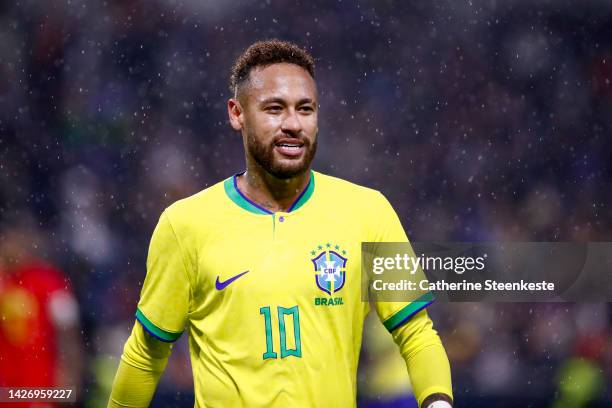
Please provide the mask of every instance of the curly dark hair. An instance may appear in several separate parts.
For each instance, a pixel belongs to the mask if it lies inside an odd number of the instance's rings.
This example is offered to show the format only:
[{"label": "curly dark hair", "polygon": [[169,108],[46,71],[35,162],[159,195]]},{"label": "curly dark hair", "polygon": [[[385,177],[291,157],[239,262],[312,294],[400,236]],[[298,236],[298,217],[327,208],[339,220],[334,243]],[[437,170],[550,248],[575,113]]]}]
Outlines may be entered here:
[{"label": "curly dark hair", "polygon": [[229,82],[229,88],[232,93],[236,93],[239,87],[244,83],[252,69],[258,66],[266,66],[277,63],[289,63],[297,65],[305,69],[314,79],[314,70],[315,66],[313,57],[306,51],[293,43],[276,39],[254,42],[236,60],[231,70],[231,74]]}]

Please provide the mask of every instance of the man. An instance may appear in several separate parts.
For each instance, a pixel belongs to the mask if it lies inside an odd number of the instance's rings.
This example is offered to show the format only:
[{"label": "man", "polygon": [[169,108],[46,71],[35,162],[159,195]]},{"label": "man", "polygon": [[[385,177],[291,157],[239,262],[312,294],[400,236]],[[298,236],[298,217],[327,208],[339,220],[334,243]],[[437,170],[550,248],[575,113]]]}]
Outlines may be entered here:
[{"label": "man", "polygon": [[[80,332],[78,303],[70,287],[70,283],[64,273],[39,257],[46,243],[32,216],[25,211],[4,217],[0,224],[0,387],[56,387],[73,388],[78,398],[79,383],[82,372],[83,349]],[[10,404],[1,406],[38,407],[52,406],[52,403],[27,402]]]},{"label": "man", "polygon": [[[172,342],[188,329],[197,407],[355,407],[357,366],[364,319],[370,306],[361,300],[360,260],[361,242],[408,241],[394,210],[381,193],[312,171],[310,166],[317,147],[318,105],[313,59],[307,52],[290,43],[274,40],[255,43],[236,60],[230,81],[234,97],[227,102],[231,126],[242,133],[247,170],[165,209],[153,234],[147,264],[147,275],[136,315],[138,322],[128,338],[108,406],[146,406],[150,401],[158,379],[166,363]],[[424,307],[431,302],[377,303],[375,307],[386,328],[391,332],[405,359],[419,404],[424,407],[449,407],[452,395],[448,359]]]}]

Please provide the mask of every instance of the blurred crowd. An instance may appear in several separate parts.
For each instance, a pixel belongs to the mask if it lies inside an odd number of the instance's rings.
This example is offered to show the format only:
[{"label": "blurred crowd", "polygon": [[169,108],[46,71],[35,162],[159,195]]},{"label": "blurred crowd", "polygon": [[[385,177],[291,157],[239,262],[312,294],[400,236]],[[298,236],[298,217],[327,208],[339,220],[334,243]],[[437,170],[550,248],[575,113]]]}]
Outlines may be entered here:
[{"label": "blurred crowd", "polygon": [[[84,358],[81,370],[80,401],[89,407],[104,406],[123,343],[128,336],[145,271],[146,251],[151,232],[164,207],[244,169],[241,139],[227,124],[228,74],[234,58],[254,40],[276,37],[297,42],[314,53],[320,96],[320,143],[314,169],[381,190],[394,205],[411,239],[418,241],[612,241],[612,4],[603,0],[530,2],[526,1],[429,1],[395,2],[387,0],[286,2],[131,0],[41,2],[28,0],[0,3],[0,248],[21,246],[29,260],[40,259],[66,282],[63,309],[79,315],[69,326],[79,328]],[[612,363],[611,308],[606,304],[489,304],[453,303],[432,305],[430,312],[450,355],[456,399],[472,406],[578,407],[611,403]],[[392,400],[403,384],[380,391],[372,378],[403,370],[390,360],[381,368],[374,363],[387,347],[370,338],[362,366],[360,405],[375,407]],[[185,339],[176,347],[160,388],[161,407],[188,401],[192,387]],[[0,250],[0,296],[15,257]],[[54,315],[50,318],[65,332],[66,320]]]}]

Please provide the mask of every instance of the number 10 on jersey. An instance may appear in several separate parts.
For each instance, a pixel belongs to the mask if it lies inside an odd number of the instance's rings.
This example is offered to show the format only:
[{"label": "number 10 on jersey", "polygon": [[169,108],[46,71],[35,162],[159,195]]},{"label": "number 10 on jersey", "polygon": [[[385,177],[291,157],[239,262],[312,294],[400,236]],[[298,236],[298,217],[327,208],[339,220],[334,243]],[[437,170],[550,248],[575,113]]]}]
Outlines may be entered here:
[{"label": "number 10 on jersey", "polygon": [[[300,333],[299,312],[298,305],[288,308],[278,306],[277,308],[280,345],[280,357],[283,358],[290,356],[301,357],[301,344]],[[274,339],[272,323],[272,318],[270,306],[260,307],[260,314],[264,316],[265,331],[266,339],[266,350],[263,354],[263,359],[277,359],[277,354],[274,350]],[[293,328],[293,332],[294,348],[287,348],[287,336],[286,329],[287,325],[286,320],[287,316],[292,316]]]}]

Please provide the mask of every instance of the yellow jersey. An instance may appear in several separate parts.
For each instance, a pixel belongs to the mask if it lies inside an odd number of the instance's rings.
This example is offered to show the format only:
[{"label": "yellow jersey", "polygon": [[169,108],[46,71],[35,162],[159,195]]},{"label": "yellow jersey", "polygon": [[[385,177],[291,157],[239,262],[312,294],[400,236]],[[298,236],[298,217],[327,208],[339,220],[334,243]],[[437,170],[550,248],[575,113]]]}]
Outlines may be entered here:
[{"label": "yellow jersey", "polygon": [[[175,341],[184,330],[188,331],[194,382],[196,407],[273,407],[348,407],[356,405],[356,377],[364,320],[369,310],[369,303],[361,300],[361,242],[406,242],[407,238],[399,220],[388,201],[379,192],[316,172],[311,172],[309,184],[288,211],[272,213],[251,201],[238,189],[235,176],[171,205],[162,214],[151,241],[147,262],[147,273],[136,315],[137,319],[149,334],[163,341]],[[383,325],[391,332],[432,302],[431,297],[427,296],[410,303],[379,302],[375,306]]]}]

